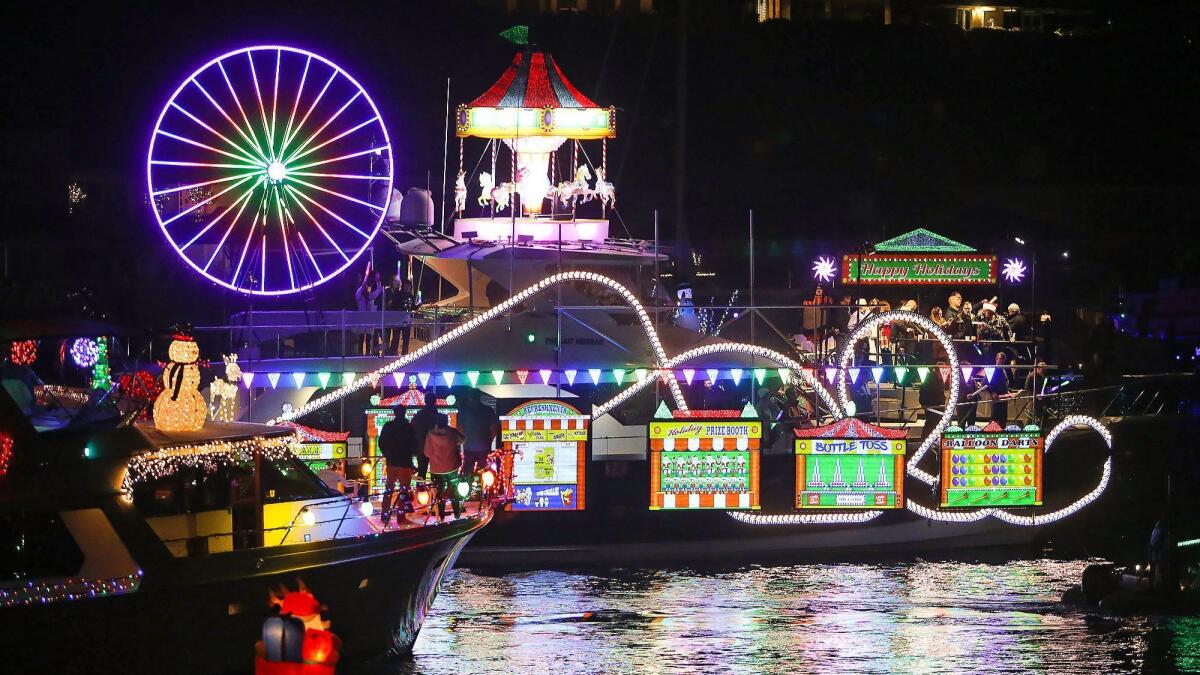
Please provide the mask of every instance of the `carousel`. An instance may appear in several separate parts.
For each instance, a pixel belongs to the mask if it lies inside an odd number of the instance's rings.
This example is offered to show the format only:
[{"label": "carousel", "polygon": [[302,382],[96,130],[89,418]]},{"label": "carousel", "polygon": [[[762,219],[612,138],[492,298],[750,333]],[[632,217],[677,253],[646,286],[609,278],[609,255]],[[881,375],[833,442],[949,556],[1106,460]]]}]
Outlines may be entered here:
[{"label": "carousel", "polygon": [[[455,188],[455,237],[461,239],[531,243],[546,241],[603,242],[608,236],[607,212],[615,206],[615,189],[607,175],[607,139],[615,137],[615,107],[602,107],[579,91],[568,79],[550,54],[528,44],[520,50],[500,77],[485,93],[457,109],[456,132],[459,139],[459,165]],[[488,141],[469,176],[464,165],[467,138],[479,138]],[[583,142],[599,140],[599,147],[586,148]]]}]

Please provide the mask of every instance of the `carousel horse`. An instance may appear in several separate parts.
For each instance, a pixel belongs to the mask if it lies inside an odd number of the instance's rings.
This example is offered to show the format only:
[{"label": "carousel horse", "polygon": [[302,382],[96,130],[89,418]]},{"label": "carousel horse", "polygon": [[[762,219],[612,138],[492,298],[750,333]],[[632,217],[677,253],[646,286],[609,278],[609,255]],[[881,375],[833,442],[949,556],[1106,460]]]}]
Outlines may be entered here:
[{"label": "carousel horse", "polygon": [[467,189],[465,183],[465,172],[460,171],[456,179],[454,191],[454,196],[455,212],[460,214],[465,210],[467,195]]},{"label": "carousel horse", "polygon": [[520,181],[523,171],[518,171],[516,182],[506,182],[497,186],[491,174],[487,172],[482,172],[479,181],[482,192],[477,202],[482,206],[494,201],[497,212],[508,208],[512,196],[516,191],[516,183]]},{"label": "carousel horse", "polygon": [[615,187],[612,183],[607,181],[604,172],[603,168],[598,168],[596,171],[595,190],[594,188],[595,195],[600,201],[605,208],[612,208],[615,204]]},{"label": "carousel horse", "polygon": [[586,165],[582,165],[577,168],[573,181],[560,183],[556,190],[559,199],[564,207],[572,208],[578,204],[585,203],[595,197],[595,193],[589,186],[588,181],[592,178],[592,174]]}]

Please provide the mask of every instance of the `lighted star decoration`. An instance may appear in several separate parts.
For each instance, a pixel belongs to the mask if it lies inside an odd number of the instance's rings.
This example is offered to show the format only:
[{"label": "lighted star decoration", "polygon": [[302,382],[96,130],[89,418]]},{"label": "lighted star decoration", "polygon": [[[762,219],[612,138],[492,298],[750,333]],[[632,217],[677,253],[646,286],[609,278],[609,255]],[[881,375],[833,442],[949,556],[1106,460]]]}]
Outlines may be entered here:
[{"label": "lighted star decoration", "polygon": [[1024,277],[1026,273],[1026,266],[1020,259],[1010,258],[1005,263],[1002,270],[1003,276],[1011,283],[1019,283]]},{"label": "lighted star decoration", "polygon": [[820,257],[814,263],[812,268],[815,278],[823,282],[828,282],[832,280],[836,273],[835,262],[832,258]]}]

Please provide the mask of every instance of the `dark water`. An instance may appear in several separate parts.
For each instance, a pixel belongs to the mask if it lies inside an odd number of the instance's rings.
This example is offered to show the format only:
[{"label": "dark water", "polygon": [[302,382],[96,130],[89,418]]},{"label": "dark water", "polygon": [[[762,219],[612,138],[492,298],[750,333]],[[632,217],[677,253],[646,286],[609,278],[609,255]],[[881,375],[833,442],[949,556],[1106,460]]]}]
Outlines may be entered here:
[{"label": "dark water", "polygon": [[1062,590],[1076,581],[1086,561],[1021,560],[997,564],[922,562],[882,565],[809,565],[747,568],[717,572],[691,570],[576,572],[539,571],[494,577],[457,569],[448,576],[416,645],[414,661],[397,668],[401,672],[443,673],[760,672],[1005,672],[1102,673],[1200,670],[1200,618],[1122,618],[1062,605],[1057,601]]}]

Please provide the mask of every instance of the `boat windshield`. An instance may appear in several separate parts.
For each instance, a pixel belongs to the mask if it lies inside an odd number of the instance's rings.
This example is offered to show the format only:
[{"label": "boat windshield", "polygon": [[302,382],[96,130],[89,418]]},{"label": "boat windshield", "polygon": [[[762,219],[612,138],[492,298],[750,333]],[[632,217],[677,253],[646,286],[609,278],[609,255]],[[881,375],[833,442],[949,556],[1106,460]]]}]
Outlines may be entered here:
[{"label": "boat windshield", "polygon": [[1,396],[8,397],[37,431],[42,432],[69,428],[76,429],[96,429],[113,428],[120,422],[122,411],[115,397],[108,391],[94,390],[81,386],[57,384],[42,380],[32,369],[5,364],[0,371]]}]

